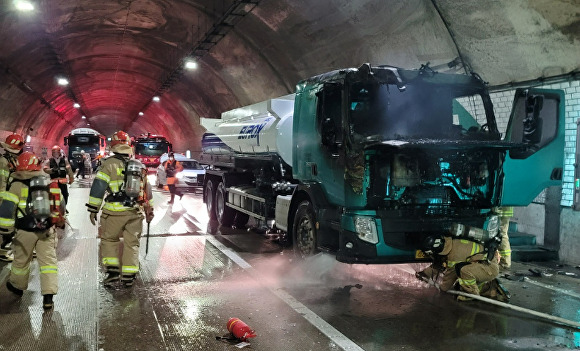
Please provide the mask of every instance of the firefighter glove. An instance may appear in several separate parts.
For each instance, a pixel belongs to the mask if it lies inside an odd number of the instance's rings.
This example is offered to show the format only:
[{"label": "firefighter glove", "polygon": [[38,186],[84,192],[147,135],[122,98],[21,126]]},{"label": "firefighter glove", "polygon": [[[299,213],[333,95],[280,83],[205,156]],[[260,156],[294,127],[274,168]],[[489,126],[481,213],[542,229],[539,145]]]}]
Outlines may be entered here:
[{"label": "firefighter glove", "polygon": [[146,222],[149,223],[151,222],[154,217],[154,213],[153,208],[147,208],[145,211]]},{"label": "firefighter glove", "polygon": [[90,220],[92,224],[92,225],[96,225],[97,219],[97,217],[98,213],[96,212],[90,212]]}]

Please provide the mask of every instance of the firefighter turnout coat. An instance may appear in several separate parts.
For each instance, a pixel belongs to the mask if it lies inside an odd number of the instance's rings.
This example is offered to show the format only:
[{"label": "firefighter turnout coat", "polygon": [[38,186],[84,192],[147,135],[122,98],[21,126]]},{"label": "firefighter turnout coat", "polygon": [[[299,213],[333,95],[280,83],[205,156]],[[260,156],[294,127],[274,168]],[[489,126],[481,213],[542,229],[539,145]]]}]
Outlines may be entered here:
[{"label": "firefighter turnout coat", "polygon": [[[102,263],[108,273],[120,272],[124,276],[134,276],[139,271],[139,240],[141,236],[144,216],[144,206],[149,205],[152,210],[153,203],[151,189],[145,174],[143,173],[139,198],[132,201],[125,196],[124,191],[125,171],[126,163],[130,157],[126,155],[117,154],[103,160],[92,184],[87,205],[89,212],[97,213],[102,205],[102,213],[100,217],[99,235],[101,239],[100,248]],[[120,237],[124,237],[123,255],[119,258],[119,245]]]},{"label": "firefighter turnout coat", "polygon": [[445,237],[445,244],[443,250],[439,255],[447,255],[447,260],[442,282],[440,286],[441,290],[446,291],[452,289],[454,284],[458,281],[461,290],[471,294],[479,295],[483,284],[496,278],[499,273],[498,259],[496,255],[491,261],[487,261],[487,254],[483,245],[469,240],[461,239],[454,239],[450,237]]},{"label": "firefighter turnout coat", "polygon": [[49,196],[52,227],[44,230],[30,231],[20,228],[19,219],[23,217],[26,210],[29,191],[28,184],[31,178],[38,176],[47,176],[41,171],[17,171],[12,174],[12,179],[7,190],[1,193],[2,202],[0,206],[0,231],[11,233],[16,232],[12,244],[14,254],[9,281],[15,287],[22,290],[27,290],[30,271],[30,264],[33,258],[33,251],[36,250],[40,274],[41,289],[42,295],[51,294],[56,294],[58,289],[57,276],[58,270],[57,266],[56,247],[57,241],[54,225],[64,226],[64,219],[60,202],[61,194],[57,184],[51,183],[49,187]]}]

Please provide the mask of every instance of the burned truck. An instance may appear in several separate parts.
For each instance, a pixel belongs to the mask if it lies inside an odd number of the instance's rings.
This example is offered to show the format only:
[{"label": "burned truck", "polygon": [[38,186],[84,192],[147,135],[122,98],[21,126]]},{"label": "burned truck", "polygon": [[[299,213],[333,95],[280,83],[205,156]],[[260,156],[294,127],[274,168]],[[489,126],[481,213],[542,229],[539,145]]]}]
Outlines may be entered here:
[{"label": "burned truck", "polygon": [[299,256],[308,256],[320,251],[334,252],[339,261],[351,263],[377,263],[410,262],[424,259],[420,250],[423,240],[430,235],[470,229],[489,237],[496,236],[499,221],[492,208],[503,205],[527,205],[544,187],[561,183],[563,162],[564,104],[562,92],[532,89],[517,89],[505,137],[499,132],[490,96],[485,83],[477,74],[466,75],[437,73],[425,66],[418,70],[405,70],[390,66],[364,66],[339,70],[319,75],[299,82],[295,94],[224,112],[221,119],[202,119],[202,125],[208,129],[202,141],[201,162],[209,165],[204,182],[204,200],[210,217],[225,226],[246,224],[250,216],[279,230],[281,243],[292,245]]}]

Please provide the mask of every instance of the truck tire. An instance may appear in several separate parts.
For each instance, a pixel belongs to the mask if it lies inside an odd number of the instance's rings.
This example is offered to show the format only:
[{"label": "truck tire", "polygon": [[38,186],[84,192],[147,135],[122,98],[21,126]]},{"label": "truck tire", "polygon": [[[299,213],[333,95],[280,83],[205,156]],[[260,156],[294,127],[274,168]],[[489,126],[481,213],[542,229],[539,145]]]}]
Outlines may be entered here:
[{"label": "truck tire", "polygon": [[231,227],[235,219],[236,211],[230,207],[226,206],[227,198],[227,191],[225,186],[223,182],[220,182],[217,187],[215,199],[215,212],[217,219],[221,226],[226,227]]},{"label": "truck tire", "polygon": [[234,222],[234,226],[238,229],[244,229],[247,224],[249,220],[249,216],[248,214],[237,211],[236,212]]},{"label": "truck tire", "polygon": [[207,209],[210,220],[216,220],[215,199],[215,187],[212,181],[213,180],[207,180],[205,187],[204,198],[205,196],[204,201],[206,204]]},{"label": "truck tire", "polygon": [[317,245],[316,216],[313,205],[310,201],[306,200],[299,204],[296,210],[294,218],[292,232],[293,250],[296,257],[303,258],[314,255],[317,251]]}]

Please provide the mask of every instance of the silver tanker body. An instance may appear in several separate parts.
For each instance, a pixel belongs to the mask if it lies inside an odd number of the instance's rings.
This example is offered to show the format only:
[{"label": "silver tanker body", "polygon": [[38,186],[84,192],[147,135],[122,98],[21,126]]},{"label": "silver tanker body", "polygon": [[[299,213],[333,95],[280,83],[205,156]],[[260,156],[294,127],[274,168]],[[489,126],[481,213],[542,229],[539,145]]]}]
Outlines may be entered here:
[{"label": "silver tanker body", "polygon": [[201,118],[201,125],[207,129],[208,134],[203,138],[210,142],[202,142],[204,156],[202,156],[202,161],[207,160],[207,156],[234,153],[250,155],[261,155],[275,153],[279,154],[283,161],[290,165],[292,164],[292,124],[295,93],[261,102],[222,113],[221,119]]}]

